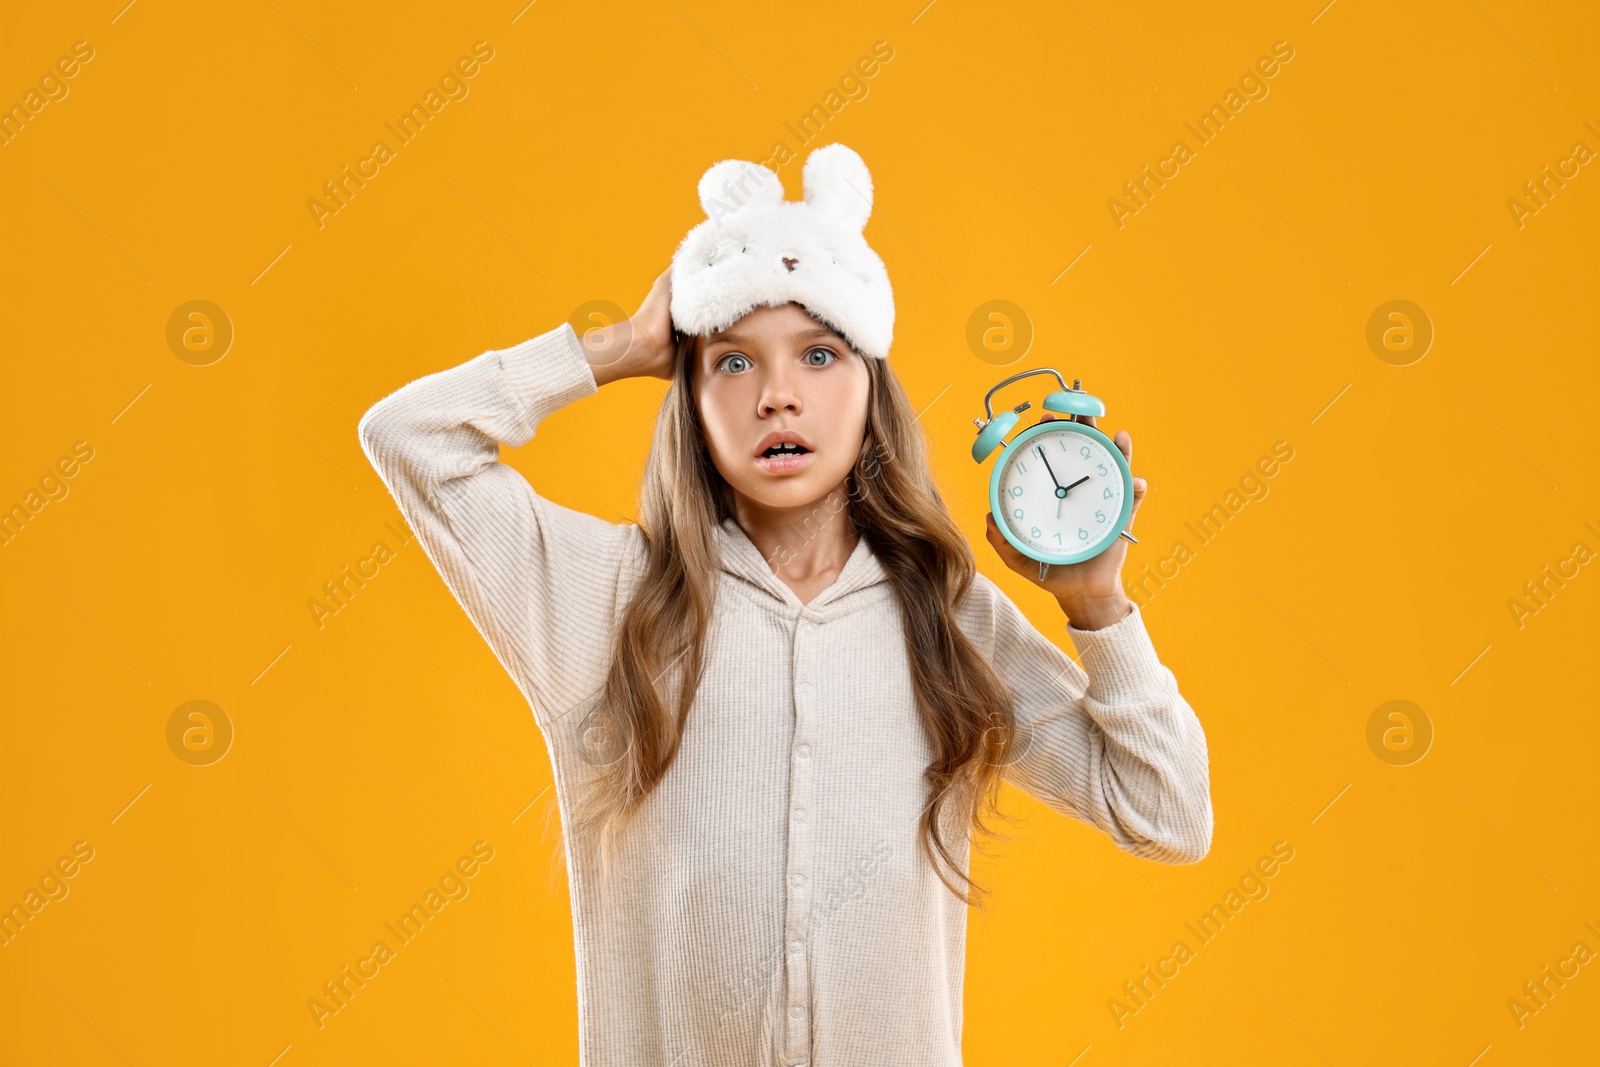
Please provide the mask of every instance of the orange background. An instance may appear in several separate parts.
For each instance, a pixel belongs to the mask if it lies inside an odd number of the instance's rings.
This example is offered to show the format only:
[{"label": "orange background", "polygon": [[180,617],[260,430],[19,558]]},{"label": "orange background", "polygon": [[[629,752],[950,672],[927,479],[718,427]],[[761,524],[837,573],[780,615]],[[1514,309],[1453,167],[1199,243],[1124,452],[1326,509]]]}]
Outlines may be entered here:
[{"label": "orange background", "polygon": [[[1590,163],[1521,226],[1506,202],[1600,127],[1596,11],[1584,4],[1310,2],[1156,14],[1095,0],[1060,5],[844,4],[773,9],[724,2],[419,4],[408,11],[285,0],[228,5],[113,0],[8,13],[0,40],[0,103],[18,102],[80,39],[95,54],[0,152],[5,222],[2,507],[20,503],[80,440],[94,453],[0,552],[5,618],[0,904],[18,903],[79,840],[94,853],[0,953],[4,1063],[575,1063],[576,1011],[570,923],[545,746],[522,699],[420,551],[387,530],[398,512],[359,450],[355,424],[368,405],[411,379],[548,330],[594,299],[633,310],[699,212],[694,183],[712,161],[795,153],[779,170],[793,198],[807,148],[838,139],[862,152],[878,189],[867,237],[886,259],[899,303],[894,362],[935,444],[942,486],[988,572],[1069,652],[1060,609],[1001,565],[982,537],[987,475],[967,455],[984,390],[1019,368],[1054,365],[1105,399],[1151,485],[1128,570],[1194,549],[1145,607],[1154,642],[1208,731],[1216,813],[1214,850],[1200,865],[1170,868],[1121,855],[1103,835],[1009,791],[1025,835],[979,868],[998,898],[971,926],[964,1048],[970,1064],[1550,1064],[1600,1042],[1600,965],[1590,961],[1520,1027],[1506,1002],[1583,943],[1600,951],[1594,791],[1597,568],[1589,562],[1520,622],[1507,603],[1582,542],[1600,551],[1593,262],[1600,190]],[[549,498],[618,521],[630,517],[661,384],[634,379],[558,412],[511,461]],[[469,889],[319,1031],[306,1005],[479,840],[495,850]],[[495,52],[431,123],[320,229],[306,205],[480,39]],[[1396,367],[1367,345],[1368,317],[1395,298],[1420,306],[1436,334],[1423,359]],[[223,359],[195,367],[167,345],[168,317],[196,298],[223,308],[235,335]],[[220,706],[235,734],[221,761],[193,767],[168,747],[168,719],[191,699]],[[1210,145],[1185,130],[1281,40],[1295,53]],[[1294,854],[1209,945],[1185,930],[1281,840]],[[1294,455],[1207,545],[1186,531],[1282,440]],[[1421,760],[1368,745],[1368,719],[1391,699],[1415,703],[1434,735]],[[1028,353],[970,349],[968,322],[991,299],[1017,304],[1035,334]],[[1119,229],[1106,202],[1183,137],[1195,157]],[[878,40],[894,52],[807,145],[786,125],[821,103]],[[306,603],[383,539],[396,554],[319,630]],[[1195,957],[1120,1027],[1107,1004],[1182,938]]]}]

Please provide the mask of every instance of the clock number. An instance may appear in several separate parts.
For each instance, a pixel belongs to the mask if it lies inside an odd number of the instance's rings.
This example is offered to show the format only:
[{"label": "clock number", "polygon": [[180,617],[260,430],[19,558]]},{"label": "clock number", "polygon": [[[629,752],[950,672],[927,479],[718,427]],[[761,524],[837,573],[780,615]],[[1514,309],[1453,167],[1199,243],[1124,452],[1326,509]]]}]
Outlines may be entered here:
[{"label": "clock number", "polygon": [[1014,517],[1020,520],[1024,517],[1023,509],[1018,508],[1013,511]]},{"label": "clock number", "polygon": [[1055,534],[1058,544],[1058,545],[1062,542],[1061,534],[1058,530]]},{"label": "clock number", "polygon": [[1098,473],[1102,476],[1106,476],[1108,472],[1104,462],[1097,464]]},{"label": "clock number", "polygon": [[1104,499],[1112,499],[1113,495],[1112,490],[1109,486],[1104,489],[1103,496]]},{"label": "clock number", "polygon": [[1037,526],[1031,527],[1031,536],[1035,539],[1042,537],[1042,531]]},{"label": "clock number", "polygon": [[1087,540],[1089,536],[1089,532],[1083,528],[1079,528],[1078,533],[1080,540]]},{"label": "clock number", "polygon": [[1009,490],[1009,494],[1014,498],[1019,497],[1023,494],[1023,488],[1019,485],[1015,485]]},{"label": "clock number", "polygon": [[1097,522],[1103,523],[1107,520],[1102,510],[1096,510],[1095,515]]},{"label": "clock number", "polygon": [[1086,446],[1080,446],[1080,455],[1086,459],[1091,457],[1091,450]]}]

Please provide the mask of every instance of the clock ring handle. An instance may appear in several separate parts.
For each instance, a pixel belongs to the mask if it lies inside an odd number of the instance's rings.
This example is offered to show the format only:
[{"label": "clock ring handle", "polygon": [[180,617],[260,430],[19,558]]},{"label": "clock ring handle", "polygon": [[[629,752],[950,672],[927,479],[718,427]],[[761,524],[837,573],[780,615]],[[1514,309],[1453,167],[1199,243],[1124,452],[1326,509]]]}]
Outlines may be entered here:
[{"label": "clock ring handle", "polygon": [[986,422],[993,419],[992,398],[994,394],[1006,386],[1029,376],[1041,374],[1049,374],[1054,376],[1061,387],[1061,391],[1068,391],[1069,388],[1061,374],[1053,368],[1037,368],[1013,375],[996,384],[985,394],[984,401]]}]

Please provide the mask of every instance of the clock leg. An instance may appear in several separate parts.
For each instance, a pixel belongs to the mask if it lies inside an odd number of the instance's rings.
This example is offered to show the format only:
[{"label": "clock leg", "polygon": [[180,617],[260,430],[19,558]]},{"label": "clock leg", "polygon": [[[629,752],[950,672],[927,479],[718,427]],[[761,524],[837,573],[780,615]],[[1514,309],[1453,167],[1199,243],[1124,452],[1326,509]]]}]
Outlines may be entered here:
[{"label": "clock leg", "polygon": [[1045,581],[1049,572],[1050,564],[1041,560],[1039,563],[1039,581]]}]

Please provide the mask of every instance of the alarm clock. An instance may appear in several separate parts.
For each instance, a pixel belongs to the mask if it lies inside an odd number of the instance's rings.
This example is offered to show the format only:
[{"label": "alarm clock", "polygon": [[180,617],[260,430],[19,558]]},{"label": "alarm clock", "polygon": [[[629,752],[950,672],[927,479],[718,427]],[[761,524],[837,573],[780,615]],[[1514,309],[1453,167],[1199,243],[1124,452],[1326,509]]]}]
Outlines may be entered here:
[{"label": "alarm clock", "polygon": [[984,399],[986,418],[974,420],[979,429],[970,454],[979,465],[1004,444],[990,478],[989,503],[1003,537],[1023,554],[1039,562],[1039,579],[1044,581],[1050,566],[1082,562],[1103,553],[1119,536],[1138,543],[1125,529],[1133,508],[1133,477],[1125,456],[1112,440],[1096,428],[1070,418],[1042,421],[1004,442],[1031,403],[1026,401],[996,416],[991,405],[994,394],[1014,382],[1035,375],[1052,375],[1061,387],[1045,396],[1043,410],[1069,416],[1104,416],[1104,401],[1083,391],[1080,378],[1069,389],[1059,371],[1042,367],[1008,377],[989,390]]}]

